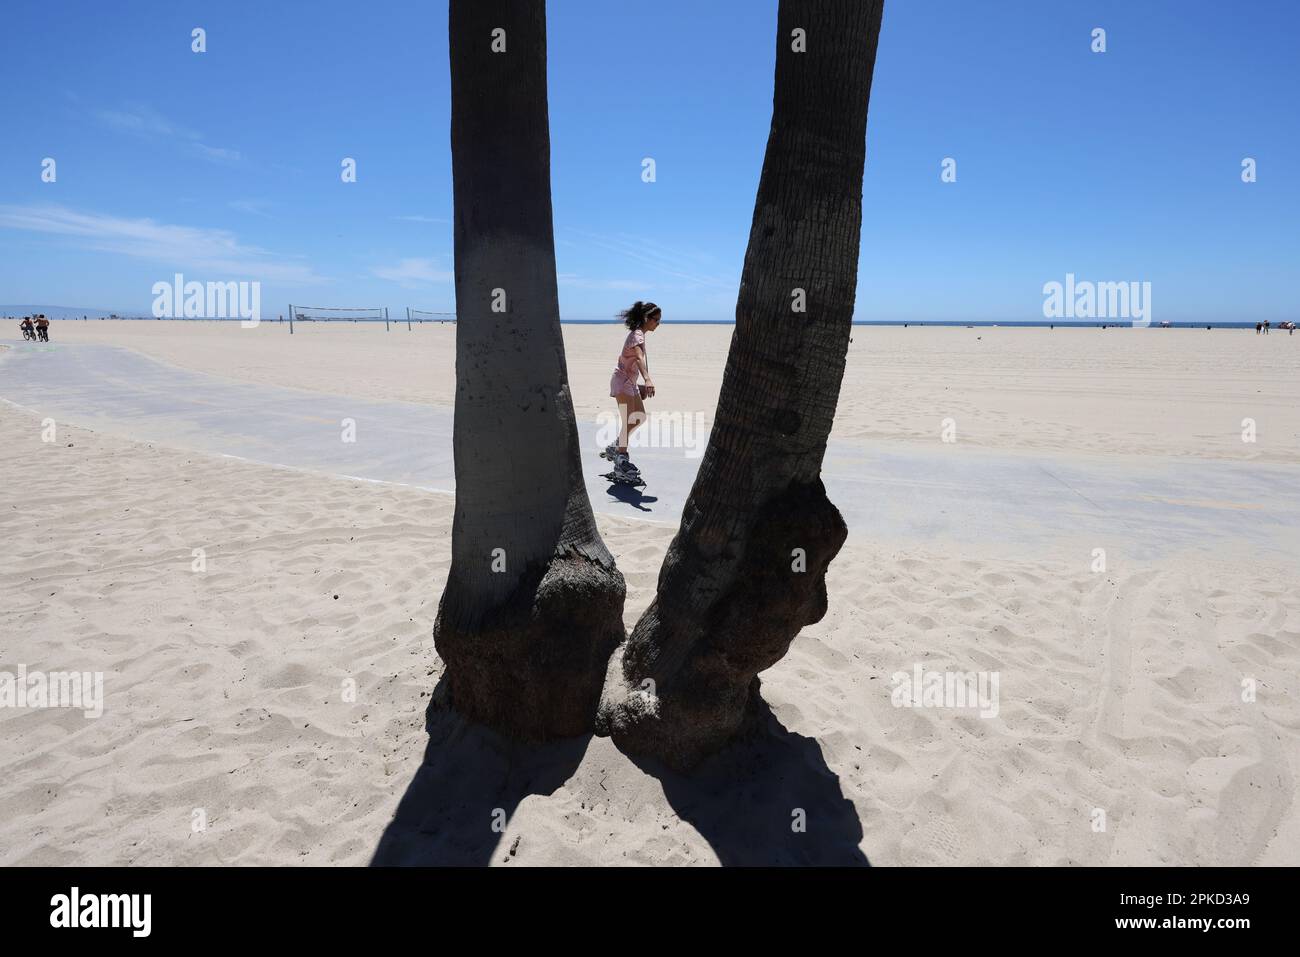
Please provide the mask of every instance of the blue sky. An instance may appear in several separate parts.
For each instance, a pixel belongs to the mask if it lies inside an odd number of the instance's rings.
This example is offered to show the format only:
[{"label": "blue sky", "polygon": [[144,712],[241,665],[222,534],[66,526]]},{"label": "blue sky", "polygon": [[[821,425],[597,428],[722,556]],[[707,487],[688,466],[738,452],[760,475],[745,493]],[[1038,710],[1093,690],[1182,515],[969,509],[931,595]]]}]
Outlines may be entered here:
[{"label": "blue sky", "polygon": [[[194,3],[6,0],[0,19],[0,85],[6,147],[0,153],[0,303],[58,303],[148,313],[152,284],[181,270],[189,280],[259,280],[265,317],[298,303],[453,309],[446,6],[437,2]],[[1041,318],[1043,284],[1071,272],[1086,280],[1151,282],[1154,320],[1293,319],[1300,256],[1300,124],[1294,98],[1300,86],[1300,5],[1289,0],[1072,2],[1068,0],[891,0],[886,7],[870,113],[857,319],[1012,320]],[[551,0],[549,14],[552,175],[562,316],[601,320],[639,297],[661,302],[669,319],[731,319],[770,115],[776,1],[770,0],[666,0],[649,4]],[[340,182],[342,158],[357,160],[358,182]],[[1090,51],[1092,28],[1107,29],[1107,53]],[[190,52],[193,27],[207,30],[207,53]],[[1241,182],[1242,158],[1257,160],[1258,182]],[[944,157],[957,161],[957,183],[939,180]],[[641,160],[656,159],[657,182],[641,182]],[[40,181],[45,156],[57,161],[57,182]]]}]

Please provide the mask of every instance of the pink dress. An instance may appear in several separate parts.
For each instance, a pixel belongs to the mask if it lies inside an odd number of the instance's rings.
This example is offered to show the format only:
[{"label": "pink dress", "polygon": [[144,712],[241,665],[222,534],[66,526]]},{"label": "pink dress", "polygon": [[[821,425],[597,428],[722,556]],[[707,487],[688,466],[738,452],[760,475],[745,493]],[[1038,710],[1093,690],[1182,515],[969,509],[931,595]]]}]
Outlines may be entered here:
[{"label": "pink dress", "polygon": [[639,393],[637,385],[639,375],[637,351],[638,347],[644,347],[645,335],[642,330],[632,330],[627,336],[610,383],[610,396],[615,397],[637,397]]}]

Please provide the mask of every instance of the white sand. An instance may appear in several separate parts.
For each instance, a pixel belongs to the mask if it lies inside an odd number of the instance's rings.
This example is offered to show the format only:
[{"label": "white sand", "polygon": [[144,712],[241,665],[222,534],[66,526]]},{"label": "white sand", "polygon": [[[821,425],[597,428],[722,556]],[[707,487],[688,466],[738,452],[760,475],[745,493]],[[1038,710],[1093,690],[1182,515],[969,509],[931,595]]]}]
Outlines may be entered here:
[{"label": "white sand", "polygon": [[[1097,574],[1049,549],[1014,560],[940,541],[908,547],[852,534],[829,574],[830,610],[764,678],[764,694],[784,732],[733,752],[692,780],[651,776],[601,738],[533,753],[440,720],[422,801],[439,808],[440,831],[406,836],[400,847],[412,858],[521,864],[848,861],[856,848],[873,863],[1300,864],[1300,593],[1296,568],[1264,567],[1245,550],[1200,550]],[[366,863],[422,762],[424,707],[441,671],[429,636],[449,557],[450,497],[211,458],[61,426],[56,442],[43,442],[36,417],[0,404],[0,476],[10,492],[0,525],[0,668],[104,671],[105,715],[91,720],[72,710],[0,708],[0,863]],[[954,416],[964,439],[997,448],[1300,461],[1300,340],[1225,331],[857,330],[836,435],[935,442],[942,417]],[[305,327],[289,341],[287,331],[173,323],[54,323],[55,343],[93,339],[131,346],[179,365],[236,378],[363,396],[446,402],[451,398],[451,327],[383,332],[382,327]],[[715,397],[729,329],[667,326],[650,341],[655,378],[683,409],[709,410]],[[891,674],[922,668],[999,672],[998,716],[891,705]],[[628,580],[627,624],[647,605],[672,528],[601,516],[599,525]],[[611,329],[565,329],[577,405],[584,415],[603,409]],[[1257,418],[1261,441],[1242,444],[1240,419]],[[504,835],[490,830],[495,807],[509,813]],[[206,572],[192,572],[192,548],[206,549]],[[1241,701],[1242,679],[1257,682],[1257,701]],[[342,700],[345,680],[356,681],[355,701]],[[790,830],[800,808],[808,831]]]}]

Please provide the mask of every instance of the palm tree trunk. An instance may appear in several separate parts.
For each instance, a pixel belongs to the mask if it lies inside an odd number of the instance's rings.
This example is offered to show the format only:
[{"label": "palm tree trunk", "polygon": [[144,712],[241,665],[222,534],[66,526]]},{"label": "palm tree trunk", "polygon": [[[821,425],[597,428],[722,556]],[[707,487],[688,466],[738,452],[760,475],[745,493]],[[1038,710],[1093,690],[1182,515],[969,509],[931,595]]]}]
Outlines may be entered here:
[{"label": "palm tree trunk", "polygon": [[[882,0],[781,0],[779,6],[773,115],[740,286],[734,330],[712,433],[679,528],[661,570],[655,599],[624,647],[622,668],[628,687],[603,707],[602,722],[623,749],[657,757],[679,770],[689,768],[734,737],[758,703],[758,673],[779,661],[802,626],[819,621],[827,609],[825,573],[848,531],[820,481],[821,466],[842,380],[855,300],[868,103],[881,19]],[[797,51],[799,29],[805,32],[806,52]],[[801,289],[807,311],[797,311]]]},{"label": "palm tree trunk", "polygon": [[454,446],[456,491],[451,567],[434,629],[435,644],[446,665],[451,705],[467,716],[518,738],[540,740],[590,731],[609,655],[623,638],[624,581],[598,533],[584,486],[559,319],[551,203],[544,0],[450,0],[455,283],[457,310]]}]

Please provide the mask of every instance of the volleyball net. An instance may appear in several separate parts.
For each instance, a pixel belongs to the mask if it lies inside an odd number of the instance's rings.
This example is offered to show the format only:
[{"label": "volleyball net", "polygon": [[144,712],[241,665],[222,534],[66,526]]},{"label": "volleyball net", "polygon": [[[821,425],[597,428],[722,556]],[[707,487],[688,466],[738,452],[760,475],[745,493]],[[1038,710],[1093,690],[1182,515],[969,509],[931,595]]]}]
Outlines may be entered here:
[{"label": "volleyball net", "polygon": [[295,322],[384,322],[387,330],[389,326],[388,311],[386,307],[336,307],[310,306],[289,304],[290,331],[292,335]]},{"label": "volleyball net", "polygon": [[452,312],[442,312],[421,310],[410,307],[406,308],[408,325],[413,322],[436,322],[443,323],[456,321],[456,314]]},{"label": "volleyball net", "polygon": [[[388,307],[340,307],[312,306],[289,304],[290,333],[293,334],[294,323],[315,322],[384,322],[386,331],[391,328]],[[436,322],[441,323],[456,323],[456,312],[432,311],[406,307],[406,323],[409,330],[416,323]]]}]

